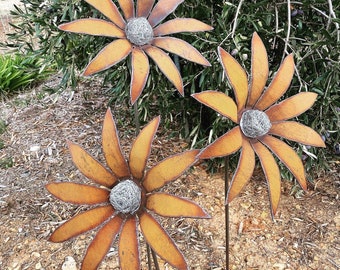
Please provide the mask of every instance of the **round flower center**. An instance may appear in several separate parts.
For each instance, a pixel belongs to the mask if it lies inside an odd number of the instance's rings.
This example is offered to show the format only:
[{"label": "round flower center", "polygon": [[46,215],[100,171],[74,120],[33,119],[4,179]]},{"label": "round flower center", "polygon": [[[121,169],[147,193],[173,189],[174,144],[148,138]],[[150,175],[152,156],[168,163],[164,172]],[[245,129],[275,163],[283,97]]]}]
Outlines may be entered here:
[{"label": "round flower center", "polygon": [[141,46],[146,44],[150,42],[153,38],[153,30],[150,24],[146,18],[142,17],[137,17],[139,18],[133,18],[128,21],[125,28],[125,32],[128,40],[132,43],[136,45]]},{"label": "round flower center", "polygon": [[124,214],[134,214],[139,208],[141,204],[141,190],[134,181],[130,180],[124,180],[113,187],[110,193],[110,197],[109,200],[112,205],[116,211],[117,211]]},{"label": "round flower center", "polygon": [[257,110],[248,110],[243,113],[240,121],[240,125],[241,129],[245,136],[252,138],[254,138],[259,137],[264,135],[269,131],[271,127],[271,123],[268,117],[264,112]]}]

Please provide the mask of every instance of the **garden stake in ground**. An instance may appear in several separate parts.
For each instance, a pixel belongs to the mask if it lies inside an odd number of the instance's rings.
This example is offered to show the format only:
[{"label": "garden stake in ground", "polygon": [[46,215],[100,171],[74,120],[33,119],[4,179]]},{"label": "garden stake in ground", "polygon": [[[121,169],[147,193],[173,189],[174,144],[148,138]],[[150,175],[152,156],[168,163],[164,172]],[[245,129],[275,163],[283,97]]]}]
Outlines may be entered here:
[{"label": "garden stake in ground", "polygon": [[287,91],[294,73],[294,62],[292,53],[286,57],[269,86],[265,88],[268,77],[268,61],[266,49],[258,34],[254,32],[252,40],[252,56],[251,77],[249,82],[245,71],[234,58],[220,47],[218,49],[219,56],[228,79],[234,91],[236,103],[224,93],[216,91],[208,91],[191,95],[197,100],[215,110],[223,116],[228,118],[238,125],[201,151],[199,158],[204,159],[227,156],[241,149],[239,162],[226,195],[226,204],[230,203],[241,191],[252,176],[255,165],[255,153],[259,157],[268,185],[272,217],[274,218],[279,203],[281,191],[281,180],[279,168],[271,152],[272,151],[288,168],[305,191],[307,187],[303,164],[300,158],[290,146],[274,136],[278,136],[307,145],[325,147],[325,144],[320,135],[310,128],[294,121],[286,121],[301,114],[311,107],[317,98],[317,94],[309,92],[302,92],[279,103],[273,104]]},{"label": "garden stake in ground", "polygon": [[138,234],[137,229],[138,224],[146,241],[157,254],[171,265],[179,269],[188,269],[187,262],[171,238],[153,216],[153,213],[167,217],[209,218],[210,217],[200,206],[186,199],[159,191],[163,186],[179,177],[196,161],[199,150],[190,150],[167,158],[160,162],[144,173],[151,148],[151,144],[159,124],[160,118],[156,117],[140,132],[132,145],[128,162],[123,156],[116,127],[110,110],[108,110],[103,124],[102,141],[103,150],[107,164],[111,170],[107,169],[91,156],[80,146],[71,142],[68,143],[73,161],[80,171],[87,177],[101,186],[88,185],[66,182],[56,182],[45,185],[48,191],[62,201],[76,204],[95,205],[95,207],[75,216],[56,229],[49,238],[54,242],[62,242],[97,227],[101,226],[88,248],[82,264],[82,269],[96,269],[108,251],[115,238],[119,235],[118,245],[119,261],[121,269],[140,269]]},{"label": "garden stake in ground", "polygon": [[124,17],[120,14],[116,5],[110,0],[84,0],[107,17],[110,21],[92,18],[76,20],[72,22],[63,24],[58,27],[62,30],[70,32],[115,38],[116,39],[102,49],[86,68],[83,74],[90,75],[109,68],[121,61],[131,54],[131,64],[132,72],[131,77],[130,92],[131,102],[135,103],[145,86],[149,73],[149,64],[147,54],[182,95],[184,94],[183,84],[181,76],[175,64],[169,56],[163,50],[173,53],[193,62],[206,66],[210,66],[210,64],[193,46],[183,40],[172,37],[167,37],[166,35],[182,32],[195,32],[212,30],[211,26],[192,18],[176,18],[168,21],[162,24],[158,24],[177,8],[177,6],[185,0],[160,0],[154,5],[154,0],[143,1],[137,0],[136,11],[133,0],[123,1],[119,1]]}]

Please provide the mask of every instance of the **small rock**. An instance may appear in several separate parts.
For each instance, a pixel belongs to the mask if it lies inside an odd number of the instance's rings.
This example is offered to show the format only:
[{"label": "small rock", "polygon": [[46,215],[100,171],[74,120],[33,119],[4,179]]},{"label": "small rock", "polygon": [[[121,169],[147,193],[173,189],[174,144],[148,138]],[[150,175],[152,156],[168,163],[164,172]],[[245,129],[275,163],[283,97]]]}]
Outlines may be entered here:
[{"label": "small rock", "polygon": [[32,252],[32,254],[30,254],[34,257],[39,258],[40,257],[40,253],[36,252]]},{"label": "small rock", "polygon": [[77,270],[76,265],[76,263],[73,257],[69,256],[68,255],[65,259],[65,260],[62,266],[62,270]]},{"label": "small rock", "polygon": [[42,266],[40,262],[39,262],[35,265],[35,269],[42,269]]}]

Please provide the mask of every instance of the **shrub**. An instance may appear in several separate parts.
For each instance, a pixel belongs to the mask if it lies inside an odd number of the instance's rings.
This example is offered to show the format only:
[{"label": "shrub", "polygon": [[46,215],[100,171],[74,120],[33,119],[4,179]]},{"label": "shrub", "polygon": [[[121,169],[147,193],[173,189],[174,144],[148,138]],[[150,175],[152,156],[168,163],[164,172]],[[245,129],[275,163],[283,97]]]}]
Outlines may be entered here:
[{"label": "shrub", "polygon": [[12,94],[41,80],[47,77],[52,71],[51,67],[47,67],[42,61],[33,56],[28,55],[16,54],[13,55],[9,54],[7,55],[0,55],[0,95],[8,95]]}]

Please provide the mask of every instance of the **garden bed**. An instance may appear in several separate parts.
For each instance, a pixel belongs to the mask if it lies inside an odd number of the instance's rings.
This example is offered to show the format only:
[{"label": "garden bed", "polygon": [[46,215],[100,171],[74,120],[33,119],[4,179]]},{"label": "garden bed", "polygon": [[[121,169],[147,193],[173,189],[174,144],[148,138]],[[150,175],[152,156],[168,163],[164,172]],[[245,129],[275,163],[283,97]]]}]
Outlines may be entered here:
[{"label": "garden bed", "polygon": [[[63,180],[78,182],[87,182],[72,163],[66,144],[66,138],[78,143],[104,163],[101,148],[101,127],[108,99],[103,93],[99,82],[84,81],[75,93],[69,89],[60,94],[47,95],[41,87],[55,87],[60,79],[56,76],[30,92],[10,99],[0,105],[0,118],[5,120],[8,124],[6,132],[0,136],[5,145],[0,151],[0,159],[9,159],[13,161],[13,166],[8,168],[0,168],[0,243],[0,269],[60,269],[66,258],[70,255],[75,261],[78,270],[87,246],[94,234],[88,233],[69,241],[59,244],[47,242],[49,235],[59,224],[86,208],[63,203],[55,199],[45,190],[44,185],[53,181]],[[302,194],[291,192],[296,188],[291,182],[283,181],[281,203],[274,223],[271,219],[266,184],[260,168],[257,169],[249,184],[241,195],[230,204],[231,227],[230,236],[230,269],[337,269],[340,264],[339,251],[340,247],[339,238],[340,221],[339,210],[339,161],[330,161],[332,171],[325,173],[315,172],[316,176],[308,192]],[[192,269],[225,269],[224,204],[223,179],[221,173],[211,174],[206,172],[205,163],[200,163],[183,177],[167,186],[167,191],[178,195],[187,197],[198,203],[212,215],[212,220],[172,219],[162,219],[162,223],[178,244],[186,257]],[[187,146],[186,142],[179,140],[160,128],[154,141],[149,166],[161,159],[184,150]],[[118,126],[124,151],[128,152],[134,133],[134,127],[126,124],[130,122],[129,110],[120,104],[112,104],[112,110],[115,118],[120,120]],[[99,269],[118,269],[118,258],[115,244]],[[146,262],[145,245],[141,238],[142,260]],[[301,195],[295,198],[292,193]],[[147,269],[144,262],[143,269]]]}]

